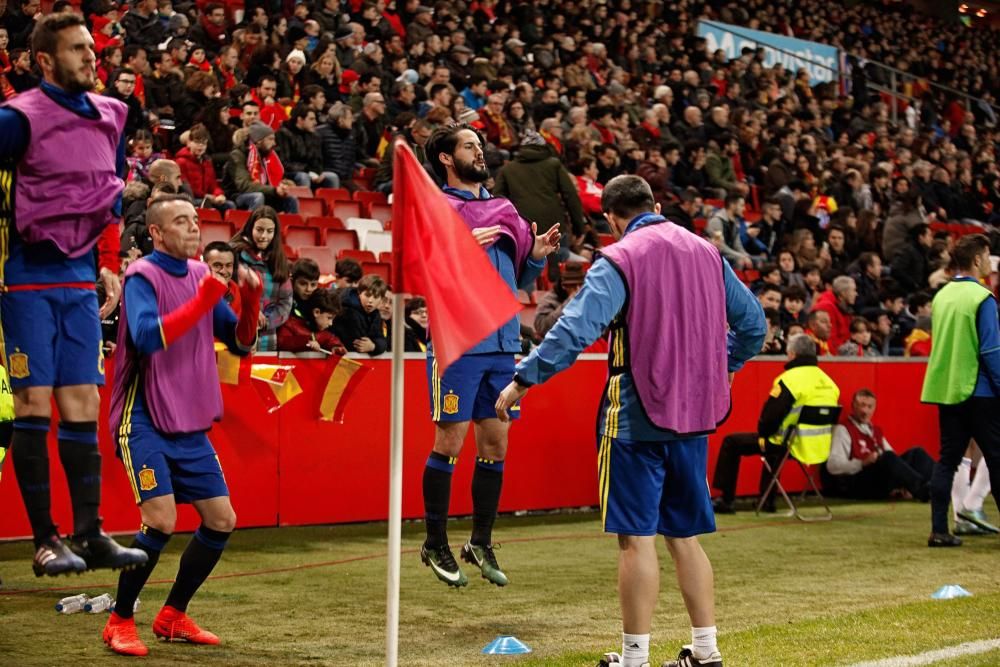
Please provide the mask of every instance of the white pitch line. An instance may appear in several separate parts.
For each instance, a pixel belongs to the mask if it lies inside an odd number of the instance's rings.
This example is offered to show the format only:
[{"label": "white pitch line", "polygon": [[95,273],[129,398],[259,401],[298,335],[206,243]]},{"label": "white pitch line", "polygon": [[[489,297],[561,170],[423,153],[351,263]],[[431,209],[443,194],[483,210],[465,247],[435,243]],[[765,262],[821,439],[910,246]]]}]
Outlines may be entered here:
[{"label": "white pitch line", "polygon": [[849,667],[915,667],[932,664],[962,656],[973,655],[1000,649],[1000,638],[994,639],[970,642],[909,656],[899,656],[885,659],[854,664]]}]

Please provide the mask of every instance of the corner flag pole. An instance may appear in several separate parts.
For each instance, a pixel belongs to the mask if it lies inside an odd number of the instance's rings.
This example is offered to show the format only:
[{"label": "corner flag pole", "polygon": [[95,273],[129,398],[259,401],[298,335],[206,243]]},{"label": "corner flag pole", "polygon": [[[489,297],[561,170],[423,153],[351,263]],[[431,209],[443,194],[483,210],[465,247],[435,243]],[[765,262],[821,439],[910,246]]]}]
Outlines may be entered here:
[{"label": "corner flag pole", "polygon": [[393,295],[392,330],[391,335],[392,359],[391,423],[390,438],[390,479],[388,545],[387,607],[386,626],[386,666],[396,667],[398,663],[400,568],[401,548],[401,517],[403,450],[404,370],[404,294],[396,291]]}]

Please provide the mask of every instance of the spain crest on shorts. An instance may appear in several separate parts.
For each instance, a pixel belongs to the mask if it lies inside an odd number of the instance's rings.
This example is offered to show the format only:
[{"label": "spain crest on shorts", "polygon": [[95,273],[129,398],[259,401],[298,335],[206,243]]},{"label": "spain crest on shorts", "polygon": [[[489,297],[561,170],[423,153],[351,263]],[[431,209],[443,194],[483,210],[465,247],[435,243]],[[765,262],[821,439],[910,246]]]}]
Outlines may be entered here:
[{"label": "spain crest on shorts", "polygon": [[442,411],[446,414],[457,414],[459,410],[459,398],[457,394],[449,393],[443,397]]},{"label": "spain crest on shorts", "polygon": [[28,355],[19,351],[16,347],[16,351],[9,356],[8,367],[10,376],[14,378],[21,379],[28,377],[30,375],[28,359]]},{"label": "spain crest on shorts", "polygon": [[143,468],[138,473],[139,486],[142,491],[148,491],[153,490],[158,485],[155,476],[155,472],[153,469]]}]

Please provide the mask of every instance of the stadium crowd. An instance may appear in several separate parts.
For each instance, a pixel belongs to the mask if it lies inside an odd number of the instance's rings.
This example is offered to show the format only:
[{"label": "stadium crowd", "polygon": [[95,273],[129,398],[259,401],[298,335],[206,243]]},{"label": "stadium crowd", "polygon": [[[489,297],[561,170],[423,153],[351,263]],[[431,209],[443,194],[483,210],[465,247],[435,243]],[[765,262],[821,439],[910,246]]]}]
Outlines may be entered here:
[{"label": "stadium crowd", "polygon": [[[507,197],[542,230],[561,225],[565,246],[542,281],[553,293],[527,299],[564,303],[608,231],[600,206],[601,187],[617,174],[634,173],[648,181],[667,218],[712,240],[764,305],[772,328],[764,352],[781,354],[788,336],[804,330],[824,353],[856,356],[927,355],[931,341],[930,297],[951,275],[949,251],[956,237],[971,230],[991,232],[1000,215],[1000,177],[996,164],[997,33],[923,17],[903,3],[746,2],[516,1],[367,2],[351,1],[217,3],[140,0],[124,6],[101,0],[56,1],[51,11],[83,12],[93,32],[101,92],[126,103],[129,164],[122,249],[128,261],[151,251],[143,219],[149,197],[185,191],[203,208],[252,210],[229,246],[235,261],[249,263],[265,275],[259,350],[317,348],[380,354],[388,348],[388,286],[349,258],[336,264],[337,290],[318,289],[319,267],[308,258],[292,262],[278,216],[299,211],[296,193],[323,188],[392,192],[392,138],[402,136],[423,160],[423,145],[437,126],[467,122],[485,136],[492,191]],[[746,49],[732,61],[695,34],[701,17],[835,45],[847,54],[843,80],[811,85],[808,71],[765,66],[763,50]],[[40,8],[39,0],[17,0],[0,5],[0,90],[6,100],[40,82],[27,48]],[[885,71],[872,60],[898,68],[906,101],[872,93],[868,83],[885,84]],[[408,317],[408,350],[425,348],[426,314],[422,324]],[[564,285],[559,271],[571,261],[572,285]],[[524,329],[529,341],[544,333]]]}]

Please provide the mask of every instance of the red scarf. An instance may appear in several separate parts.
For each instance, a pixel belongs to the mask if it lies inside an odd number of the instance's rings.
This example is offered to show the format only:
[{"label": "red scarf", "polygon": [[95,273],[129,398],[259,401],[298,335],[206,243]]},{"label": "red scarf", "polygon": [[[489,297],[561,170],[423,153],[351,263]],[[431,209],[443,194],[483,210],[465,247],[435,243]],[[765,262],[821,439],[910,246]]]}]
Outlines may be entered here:
[{"label": "red scarf", "polygon": [[203,15],[201,19],[201,24],[210,42],[221,45],[226,41],[226,37],[225,33],[226,29],[225,23],[221,26],[215,24],[210,21]]},{"label": "red scarf", "polygon": [[640,124],[644,128],[649,132],[654,139],[659,140],[662,134],[659,126],[651,124],[645,121]]},{"label": "red scarf", "polygon": [[211,72],[211,65],[207,59],[203,60],[201,63],[197,63],[192,57],[187,64],[197,68],[198,70],[206,72]]},{"label": "red scarf", "polygon": [[617,144],[614,134],[609,129],[593,121],[590,126],[600,134],[602,143],[609,144]]},{"label": "red scarf", "polygon": [[262,156],[254,143],[250,141],[248,151],[247,168],[251,179],[255,182],[266,185],[277,186],[282,180],[284,173],[283,166],[276,152],[272,150],[267,156]]},{"label": "red scarf", "polygon": [[873,424],[871,425],[873,436],[869,436],[862,432],[855,421],[849,417],[844,423],[851,437],[851,459],[862,460],[868,457],[872,452],[881,452],[883,448],[883,435],[881,429]]},{"label": "red scarf", "polygon": [[220,56],[215,62],[219,72],[222,76],[223,80],[223,92],[227,92],[237,84],[237,81],[232,71],[228,70],[222,65]]}]

